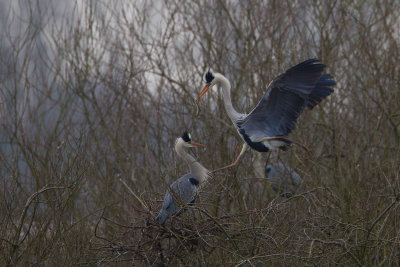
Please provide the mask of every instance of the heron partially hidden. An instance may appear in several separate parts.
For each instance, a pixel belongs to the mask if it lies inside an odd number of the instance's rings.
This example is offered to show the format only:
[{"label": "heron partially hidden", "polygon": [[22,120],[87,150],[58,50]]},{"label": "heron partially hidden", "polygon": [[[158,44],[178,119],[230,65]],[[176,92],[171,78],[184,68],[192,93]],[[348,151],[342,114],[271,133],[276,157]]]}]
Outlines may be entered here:
[{"label": "heron partially hidden", "polygon": [[178,155],[183,159],[184,159],[189,166],[190,172],[177,180],[170,185],[165,195],[162,207],[156,219],[159,224],[164,224],[168,217],[178,213],[186,205],[193,202],[197,194],[199,188],[209,178],[209,171],[203,166],[193,157],[185,151],[185,148],[194,147],[205,147],[204,145],[192,141],[190,133],[184,132],[181,137],[177,138],[175,145],[175,149]]},{"label": "heron partially hidden", "polygon": [[286,137],[294,128],[298,118],[305,107],[312,109],[333,92],[332,88],[336,83],[330,74],[321,74],[326,66],[320,63],[320,59],[309,59],[289,69],[284,73],[275,78],[270,84],[265,94],[255,108],[248,114],[243,114],[236,111],[233,107],[230,94],[231,85],[228,79],[220,73],[215,73],[208,71],[205,75],[206,85],[197,98],[197,103],[205,93],[215,85],[219,84],[223,91],[223,97],[225,108],[229,117],[237,130],[244,141],[241,151],[236,160],[231,164],[214,171],[217,171],[235,166],[239,161],[241,157],[249,147],[259,152],[267,152],[279,148],[285,151],[294,142]]},{"label": "heron partially hidden", "polygon": [[300,187],[303,183],[303,179],[299,175],[298,173],[288,166],[280,162],[272,163],[266,166],[265,171],[266,178],[269,182],[271,186],[274,191],[282,196],[287,197],[291,197],[294,193],[298,191]]}]

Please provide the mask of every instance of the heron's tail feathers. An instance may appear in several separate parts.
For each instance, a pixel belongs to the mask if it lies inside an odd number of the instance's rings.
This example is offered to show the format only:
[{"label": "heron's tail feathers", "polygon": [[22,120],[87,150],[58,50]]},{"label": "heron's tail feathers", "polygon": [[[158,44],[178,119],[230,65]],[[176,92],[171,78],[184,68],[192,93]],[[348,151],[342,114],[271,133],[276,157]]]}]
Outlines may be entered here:
[{"label": "heron's tail feathers", "polygon": [[313,108],[321,102],[324,98],[328,96],[334,91],[332,87],[336,85],[336,83],[332,76],[329,74],[323,74],[319,79],[314,88],[308,97],[308,99],[306,103],[307,107],[311,109]]},{"label": "heron's tail feathers", "polygon": [[169,217],[166,211],[167,210],[162,209],[159,213],[157,217],[156,216],[156,221],[161,225],[163,225],[168,218]]}]

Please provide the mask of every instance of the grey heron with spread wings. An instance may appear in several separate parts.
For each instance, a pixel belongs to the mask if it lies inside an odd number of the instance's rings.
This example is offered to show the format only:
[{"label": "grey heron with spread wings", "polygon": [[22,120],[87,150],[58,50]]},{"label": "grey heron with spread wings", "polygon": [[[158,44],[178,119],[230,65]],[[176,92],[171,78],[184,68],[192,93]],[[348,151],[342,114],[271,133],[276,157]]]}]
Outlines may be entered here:
[{"label": "grey heron with spread wings", "polygon": [[213,73],[209,70],[205,75],[206,85],[197,98],[197,103],[205,93],[215,85],[219,84],[223,91],[223,97],[225,108],[229,116],[235,127],[244,141],[242,149],[236,160],[231,164],[214,171],[217,171],[235,166],[239,161],[241,157],[249,147],[259,152],[267,152],[278,148],[284,150],[293,143],[298,144],[287,138],[287,136],[295,127],[298,118],[306,106],[311,109],[333,92],[333,87],[336,83],[330,74],[321,74],[326,66],[321,63],[319,59],[309,59],[287,70],[272,81],[263,97],[254,109],[248,114],[243,114],[236,111],[233,107],[230,94],[231,87],[228,79],[220,73]]},{"label": "grey heron with spread wings", "polygon": [[203,185],[209,176],[209,171],[203,166],[193,157],[185,151],[185,148],[196,147],[205,147],[204,145],[192,141],[189,133],[184,132],[181,137],[177,137],[175,145],[175,149],[178,155],[183,159],[184,159],[189,166],[190,172],[172,183],[168,188],[165,195],[162,207],[156,219],[159,224],[164,224],[168,217],[178,213],[188,204],[194,202],[196,196],[198,191],[199,187]]}]

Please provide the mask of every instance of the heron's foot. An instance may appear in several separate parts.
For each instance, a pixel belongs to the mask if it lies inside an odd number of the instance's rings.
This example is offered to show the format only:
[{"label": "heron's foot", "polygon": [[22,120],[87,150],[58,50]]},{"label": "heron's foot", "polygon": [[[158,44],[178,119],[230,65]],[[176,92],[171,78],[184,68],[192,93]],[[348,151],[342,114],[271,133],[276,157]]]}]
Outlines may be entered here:
[{"label": "heron's foot", "polygon": [[236,146],[231,148],[231,151],[235,151],[240,149],[242,147],[239,145]]},{"label": "heron's foot", "polygon": [[304,144],[299,143],[294,141],[292,141],[292,143],[304,149],[306,152],[311,153],[307,146]]}]

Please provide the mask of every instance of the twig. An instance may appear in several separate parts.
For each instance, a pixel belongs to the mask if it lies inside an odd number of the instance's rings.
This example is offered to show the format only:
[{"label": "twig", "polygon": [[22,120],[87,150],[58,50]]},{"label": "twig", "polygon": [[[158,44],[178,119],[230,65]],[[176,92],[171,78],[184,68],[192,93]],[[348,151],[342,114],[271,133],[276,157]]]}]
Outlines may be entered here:
[{"label": "twig", "polygon": [[49,190],[56,189],[64,189],[67,187],[50,187],[46,186],[34,193],[29,197],[26,203],[22,213],[19,219],[18,226],[15,238],[14,239],[14,245],[18,246],[19,245],[18,243],[19,235],[21,231],[24,220],[28,209],[34,199],[39,195]]},{"label": "twig", "polygon": [[297,255],[281,253],[278,253],[274,254],[264,255],[256,256],[243,260],[236,265],[234,266],[236,267],[240,266],[247,262],[250,263],[251,260],[266,258],[275,257],[292,257],[305,260],[308,260],[308,258],[302,257]]},{"label": "twig", "polygon": [[381,220],[384,215],[398,202],[395,200],[393,200],[393,201],[375,220],[372,224],[368,230],[368,234],[367,241],[368,239],[368,238],[370,234],[370,233],[374,227],[378,222],[380,220]]},{"label": "twig", "polygon": [[97,235],[97,230],[101,220],[102,219],[105,212],[105,208],[104,208],[100,217],[96,224],[94,231],[95,236],[96,238],[104,240],[116,246],[118,246],[118,244],[104,237]]},{"label": "twig", "polygon": [[20,244],[19,243],[20,236],[22,229],[23,224],[26,216],[27,211],[34,199],[39,195],[49,190],[58,189],[64,189],[67,187],[61,186],[50,186],[46,185],[41,189],[32,194],[27,200],[21,215],[18,221],[18,225],[15,234],[12,246],[13,246],[13,248],[9,258],[9,264],[11,264],[12,259]]},{"label": "twig", "polygon": [[128,185],[120,178],[119,181],[120,179],[120,181],[127,189],[140,203],[147,211],[148,212],[154,217],[155,217],[154,213],[150,210],[150,208],[146,205],[144,201],[140,199]]}]

